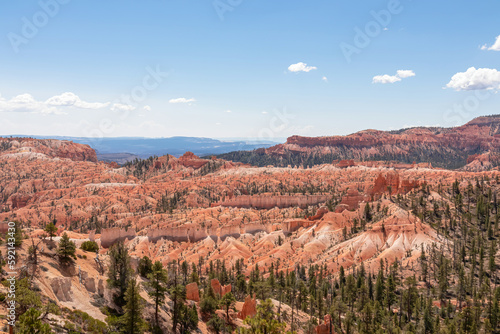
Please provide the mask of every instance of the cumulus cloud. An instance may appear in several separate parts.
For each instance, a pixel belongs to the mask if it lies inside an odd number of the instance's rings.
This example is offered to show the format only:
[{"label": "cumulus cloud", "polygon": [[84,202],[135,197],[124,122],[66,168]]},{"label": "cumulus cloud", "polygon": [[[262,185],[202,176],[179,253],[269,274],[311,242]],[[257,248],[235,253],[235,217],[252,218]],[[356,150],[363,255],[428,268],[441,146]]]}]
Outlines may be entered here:
[{"label": "cumulus cloud", "polygon": [[75,93],[67,92],[60,95],[53,96],[44,101],[36,100],[32,95],[27,93],[18,95],[8,99],[0,96],[0,112],[24,112],[48,114],[67,114],[67,111],[72,108],[81,109],[100,109],[108,106],[111,103],[90,102],[82,101]]},{"label": "cumulus cloud", "polygon": [[231,113],[233,111],[230,110],[226,110],[226,113]]},{"label": "cumulus cloud", "polygon": [[398,82],[405,78],[411,77],[415,76],[415,73],[411,70],[397,70],[396,75],[389,75],[387,74],[374,76],[372,80],[372,83],[379,83],[383,84],[392,83]]},{"label": "cumulus cloud", "polygon": [[315,70],[318,68],[313,66],[308,66],[306,63],[300,62],[299,63],[293,64],[288,67],[288,70],[291,72],[310,72],[311,70]]},{"label": "cumulus cloud", "polygon": [[398,70],[396,75],[400,78],[406,78],[415,76],[415,73],[411,70]]},{"label": "cumulus cloud", "polygon": [[494,89],[500,89],[500,73],[497,69],[483,68],[479,68],[471,67],[464,72],[459,72],[454,75],[446,86],[447,88],[451,88],[457,91],[475,90]]},{"label": "cumulus cloud", "polygon": [[32,95],[26,93],[26,94],[17,95],[8,100],[0,96],[0,112],[22,112],[45,113],[54,113],[57,111],[55,107],[50,106],[41,101],[37,101]]},{"label": "cumulus cloud", "polygon": [[324,82],[328,82],[328,78],[325,76],[323,76],[322,79]]},{"label": "cumulus cloud", "polygon": [[174,98],[169,100],[169,103],[175,104],[182,103],[191,103],[197,101],[193,98],[188,98],[190,99],[184,98]]},{"label": "cumulus cloud", "polygon": [[149,105],[145,105],[143,108],[143,110],[148,112],[151,111],[151,107]]},{"label": "cumulus cloud", "polygon": [[500,51],[500,35],[496,37],[496,40],[492,46],[488,47],[486,44],[481,47],[481,50],[487,50],[496,51]]},{"label": "cumulus cloud", "polygon": [[91,103],[83,101],[75,94],[71,92],[66,92],[62,94],[54,96],[46,100],[45,103],[50,106],[57,106],[74,107],[84,109],[100,109],[105,107],[109,105],[109,103],[101,103],[97,102]]}]

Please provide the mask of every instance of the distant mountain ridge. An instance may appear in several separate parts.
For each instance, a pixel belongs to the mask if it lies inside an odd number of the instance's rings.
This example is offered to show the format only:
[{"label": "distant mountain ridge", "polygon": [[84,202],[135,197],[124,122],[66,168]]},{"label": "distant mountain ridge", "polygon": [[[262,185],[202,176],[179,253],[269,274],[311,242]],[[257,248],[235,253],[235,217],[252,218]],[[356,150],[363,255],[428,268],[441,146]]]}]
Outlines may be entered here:
[{"label": "distant mountain ridge", "polygon": [[287,139],[286,143],[273,146],[266,149],[260,149],[244,152],[232,152],[218,156],[228,160],[248,163],[259,166],[272,165],[280,166],[295,165],[310,166],[325,163],[330,163],[335,160],[352,159],[362,161],[373,160],[412,163],[430,162],[433,166],[453,169],[462,167],[469,163],[470,157],[486,154],[495,167],[499,164],[498,154],[500,150],[500,115],[490,115],[476,118],[461,126],[452,128],[434,127],[417,127],[393,131],[367,130],[344,136],[307,137],[299,136],[292,136]]},{"label": "distant mountain ridge", "polygon": [[159,156],[169,154],[177,157],[189,151],[200,156],[215,155],[237,150],[252,150],[258,148],[266,148],[276,144],[276,142],[252,140],[244,141],[227,141],[209,138],[193,137],[148,138],[136,137],[93,138],[58,136],[22,136],[16,135],[11,137],[25,138],[48,139],[68,140],[76,143],[88,145],[96,151],[98,160],[109,161],[115,161],[119,163],[124,163],[132,160],[136,158],[147,158],[154,155]]}]

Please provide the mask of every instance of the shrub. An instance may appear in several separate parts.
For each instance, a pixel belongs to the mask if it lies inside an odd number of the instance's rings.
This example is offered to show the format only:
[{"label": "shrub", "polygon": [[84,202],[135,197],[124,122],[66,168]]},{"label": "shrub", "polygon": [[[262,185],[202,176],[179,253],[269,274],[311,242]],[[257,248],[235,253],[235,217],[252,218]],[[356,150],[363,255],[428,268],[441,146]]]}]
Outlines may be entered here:
[{"label": "shrub", "polygon": [[100,249],[99,248],[98,244],[94,241],[87,241],[83,242],[80,248],[84,251],[89,252],[96,252]]}]

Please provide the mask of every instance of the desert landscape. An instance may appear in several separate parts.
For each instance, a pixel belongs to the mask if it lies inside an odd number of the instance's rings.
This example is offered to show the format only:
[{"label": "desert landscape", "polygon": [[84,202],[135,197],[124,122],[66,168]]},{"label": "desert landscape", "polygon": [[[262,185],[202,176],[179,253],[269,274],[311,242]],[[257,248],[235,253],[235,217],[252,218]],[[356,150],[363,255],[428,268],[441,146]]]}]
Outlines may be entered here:
[{"label": "desert landscape", "polygon": [[330,0],[326,1],[213,0],[209,1],[25,0],[0,2],[0,334],[500,334],[500,60],[499,1]]},{"label": "desert landscape", "polygon": [[[15,222],[16,259],[19,270],[17,292],[27,289],[15,312],[39,309],[38,319],[57,332],[115,333],[121,316],[126,318],[130,289],[134,288],[142,306],[137,311],[148,322],[140,323],[143,331],[184,332],[192,330],[204,333],[252,330],[267,306],[279,330],[301,333],[373,333],[381,331],[460,330],[470,331],[473,327],[493,330],[498,324],[498,279],[496,274],[500,258],[497,246],[499,217],[497,193],[500,188],[497,156],[499,116],[476,119],[460,128],[441,131],[450,137],[457,131],[469,133],[456,145],[479,148],[458,170],[442,169],[422,160],[405,163],[412,146],[402,146],[401,161],[374,160],[363,154],[362,159],[337,160],[312,166],[260,167],[214,157],[201,158],[189,152],[178,158],[169,155],[133,161],[122,165],[98,161],[95,152],[88,146],[66,141],[19,138],[0,138],[0,153],[0,229],[6,237],[2,245],[3,279],[8,278],[9,222]],[[449,145],[430,135],[406,138],[414,147],[430,143],[428,150],[448,149]],[[270,148],[266,155],[300,148],[289,139],[286,146]],[[324,146],[339,147],[342,138],[320,139]],[[360,140],[354,142],[350,156],[359,154]],[[421,128],[402,133],[428,133],[436,130]],[[74,245],[70,256],[64,256],[67,244]],[[319,150],[321,145],[313,143],[304,146]],[[378,139],[383,144],[388,135],[380,134]],[[5,298],[9,291],[6,284],[1,292]],[[345,138],[363,137],[366,131]],[[8,332],[7,317],[1,326]],[[163,277],[155,286],[155,274]],[[162,292],[159,300],[153,287]]]}]

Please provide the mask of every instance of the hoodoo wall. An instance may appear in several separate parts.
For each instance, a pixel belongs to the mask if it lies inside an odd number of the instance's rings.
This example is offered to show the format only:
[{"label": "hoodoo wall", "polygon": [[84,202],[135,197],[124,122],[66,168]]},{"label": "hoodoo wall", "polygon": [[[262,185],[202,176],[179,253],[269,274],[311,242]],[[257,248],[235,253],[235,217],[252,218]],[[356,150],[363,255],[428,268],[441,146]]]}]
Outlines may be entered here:
[{"label": "hoodoo wall", "polygon": [[292,207],[299,207],[304,208],[311,205],[315,205],[326,202],[332,195],[299,195],[291,196],[285,195],[281,196],[273,195],[270,196],[266,195],[243,195],[228,199],[222,202],[212,204],[212,207],[222,206],[225,207],[251,208],[264,209],[271,209],[275,207],[281,208]]},{"label": "hoodoo wall", "polygon": [[114,244],[114,243],[128,239],[133,239],[136,235],[135,230],[131,228],[127,230],[120,228],[114,228],[104,229],[101,234],[100,240],[102,248],[108,248]]}]

